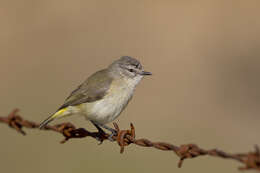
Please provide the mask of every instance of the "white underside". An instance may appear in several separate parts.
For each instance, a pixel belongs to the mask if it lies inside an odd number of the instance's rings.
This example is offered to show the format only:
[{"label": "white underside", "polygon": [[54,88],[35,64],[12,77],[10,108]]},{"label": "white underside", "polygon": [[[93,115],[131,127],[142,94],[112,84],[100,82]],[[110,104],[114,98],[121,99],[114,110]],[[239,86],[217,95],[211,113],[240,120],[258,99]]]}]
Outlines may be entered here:
[{"label": "white underside", "polygon": [[85,113],[87,119],[91,120],[100,124],[105,124],[110,122],[116,119],[120,114],[126,106],[130,99],[131,99],[132,96],[133,95],[126,92],[121,92],[120,97],[119,94],[114,94],[106,97],[100,101],[92,102],[94,103],[89,103],[85,104],[86,111],[86,115]]},{"label": "white underside", "polygon": [[140,79],[133,81],[128,81],[124,84],[116,85],[109,90],[107,95],[102,99],[94,102],[81,104],[79,107],[70,106],[68,110],[72,114],[79,114],[84,115],[87,119],[95,122],[99,124],[106,124],[115,120],[125,108],[132,97],[135,88],[142,78],[141,76]]}]

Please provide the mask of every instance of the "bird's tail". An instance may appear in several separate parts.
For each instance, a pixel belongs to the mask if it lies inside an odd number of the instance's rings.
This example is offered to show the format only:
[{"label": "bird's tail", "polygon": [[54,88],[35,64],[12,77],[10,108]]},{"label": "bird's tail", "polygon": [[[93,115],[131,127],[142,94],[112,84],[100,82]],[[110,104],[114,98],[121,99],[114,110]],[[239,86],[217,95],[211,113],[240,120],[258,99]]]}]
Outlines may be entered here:
[{"label": "bird's tail", "polygon": [[42,122],[39,126],[40,129],[42,129],[49,123],[55,119],[63,116],[63,111],[64,113],[65,109],[62,109],[58,111],[57,112],[50,116]]}]

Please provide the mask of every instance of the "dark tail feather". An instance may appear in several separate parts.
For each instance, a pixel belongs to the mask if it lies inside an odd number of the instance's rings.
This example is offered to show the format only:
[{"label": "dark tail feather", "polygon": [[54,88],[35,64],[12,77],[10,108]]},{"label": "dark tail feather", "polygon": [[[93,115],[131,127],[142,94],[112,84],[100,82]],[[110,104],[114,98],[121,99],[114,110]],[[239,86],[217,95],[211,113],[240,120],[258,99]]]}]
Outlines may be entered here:
[{"label": "dark tail feather", "polygon": [[54,120],[53,115],[49,117],[45,120],[39,125],[39,128],[42,129],[49,123],[53,120]]}]

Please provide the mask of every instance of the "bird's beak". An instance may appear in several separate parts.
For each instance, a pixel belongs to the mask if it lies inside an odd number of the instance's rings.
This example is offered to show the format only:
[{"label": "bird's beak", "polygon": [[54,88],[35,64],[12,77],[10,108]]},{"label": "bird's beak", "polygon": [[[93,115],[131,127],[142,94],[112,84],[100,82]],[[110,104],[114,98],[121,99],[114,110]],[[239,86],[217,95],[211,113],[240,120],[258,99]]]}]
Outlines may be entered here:
[{"label": "bird's beak", "polygon": [[152,73],[150,72],[144,71],[143,70],[140,74],[144,76],[145,75],[152,75]]}]

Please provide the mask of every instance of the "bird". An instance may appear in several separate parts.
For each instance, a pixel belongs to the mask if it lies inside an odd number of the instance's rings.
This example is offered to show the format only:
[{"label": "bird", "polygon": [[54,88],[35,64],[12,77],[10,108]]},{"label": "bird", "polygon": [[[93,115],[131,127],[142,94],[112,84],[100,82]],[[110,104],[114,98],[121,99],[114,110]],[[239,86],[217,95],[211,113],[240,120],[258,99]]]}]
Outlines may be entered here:
[{"label": "bird", "polygon": [[38,128],[43,129],[47,124],[56,119],[73,115],[82,115],[88,120],[97,128],[99,132],[103,133],[104,132],[102,128],[109,130],[111,132],[111,136],[116,135],[116,131],[105,125],[113,121],[118,117],[128,104],[132,98],[136,87],[145,76],[153,74],[150,72],[144,71],[143,67],[139,61],[135,58],[128,56],[122,56],[111,64],[106,68],[96,72],[89,77],[80,85],[74,90],[70,94],[65,100],[65,102],[61,105],[57,111],[42,122]]}]

